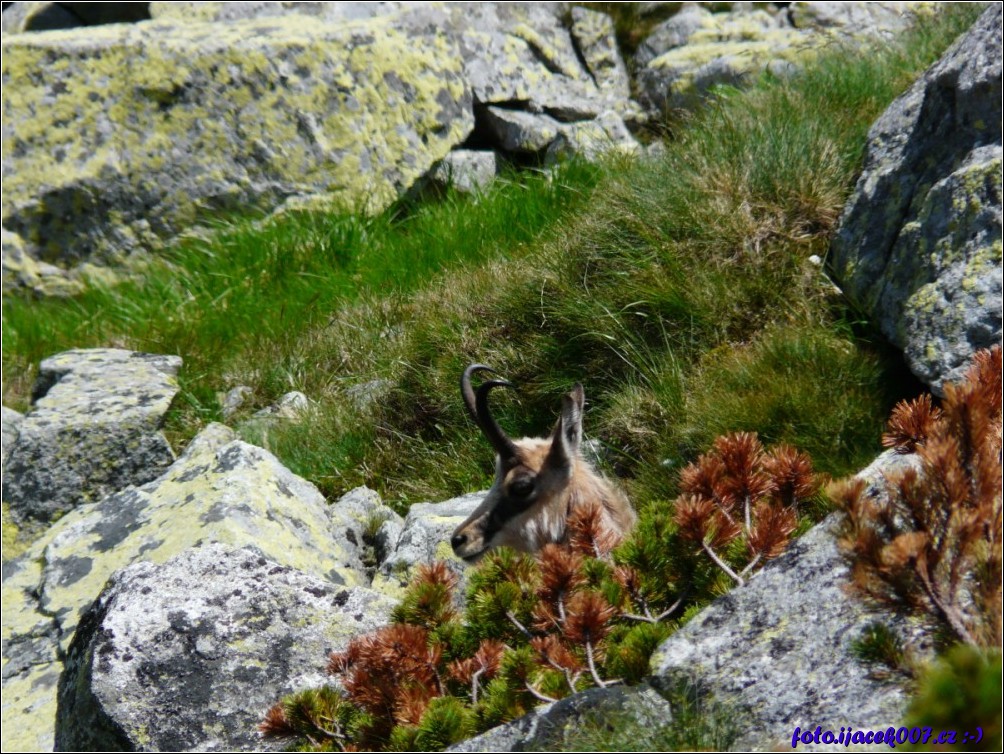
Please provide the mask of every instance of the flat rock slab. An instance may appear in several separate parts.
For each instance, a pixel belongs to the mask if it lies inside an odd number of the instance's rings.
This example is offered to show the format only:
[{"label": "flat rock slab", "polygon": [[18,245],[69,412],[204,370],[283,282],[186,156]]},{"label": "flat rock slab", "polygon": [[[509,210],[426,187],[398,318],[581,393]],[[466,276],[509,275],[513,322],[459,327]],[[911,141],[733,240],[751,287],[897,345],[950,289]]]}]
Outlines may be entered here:
[{"label": "flat rock slab", "polygon": [[[898,684],[873,679],[869,669],[854,657],[851,646],[866,625],[880,619],[914,646],[925,644],[923,627],[872,609],[848,594],[849,568],[837,547],[835,535],[842,521],[836,513],[794,542],[787,551],[747,582],[717,600],[668,639],[651,656],[652,683],[667,690],[684,685],[735,709],[741,733],[731,748],[738,751],[790,750],[794,727],[815,730],[816,725],[838,732],[843,725],[868,730],[900,725],[909,696]],[[799,745],[798,749],[844,751],[843,746]],[[872,483],[881,472],[872,466],[862,475]]]},{"label": "flat rock slab", "polygon": [[83,349],[64,352],[42,361],[34,393],[34,405],[21,422],[4,467],[4,497],[15,519],[48,521],[83,503],[92,502],[125,487],[150,481],[174,461],[174,453],[160,430],[164,417],[178,388],[176,374],[182,363],[180,357],[155,355],[116,349]]},{"label": "flat rock slab", "polygon": [[286,694],[331,680],[324,671],[329,652],[344,650],[351,638],[387,624],[395,601],[366,589],[343,587],[272,561],[252,546],[238,549],[212,544],[193,548],[160,565],[142,561],[116,573],[101,596],[82,618],[67,658],[60,689],[55,741],[57,750],[110,751],[250,751],[281,748],[282,742],[263,741],[256,728],[270,706]]},{"label": "flat rock slab", "polygon": [[252,543],[267,557],[335,585],[354,586],[369,583],[357,551],[335,533],[325,499],[315,487],[287,470],[266,450],[235,440],[232,430],[214,423],[200,433],[176,462],[156,480],[139,487],[131,487],[67,513],[32,544],[25,554],[3,566],[3,715],[2,742],[4,750],[44,751],[52,748],[56,686],[65,653],[79,621],[114,572],[137,561],[164,562],[199,543],[220,542],[237,548]]}]

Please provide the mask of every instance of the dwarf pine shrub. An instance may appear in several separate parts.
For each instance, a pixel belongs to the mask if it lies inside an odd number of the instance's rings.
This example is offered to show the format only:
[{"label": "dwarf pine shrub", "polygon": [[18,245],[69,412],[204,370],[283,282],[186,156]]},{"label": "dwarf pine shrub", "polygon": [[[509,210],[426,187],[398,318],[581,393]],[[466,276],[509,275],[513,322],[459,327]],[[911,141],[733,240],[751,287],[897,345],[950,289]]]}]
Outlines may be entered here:
[{"label": "dwarf pine shrub", "polygon": [[936,407],[929,396],[900,403],[893,412],[882,442],[902,453],[916,452],[921,470],[910,469],[888,480],[886,495],[868,496],[863,480],[855,478],[835,485],[831,492],[838,505],[848,513],[847,532],[843,542],[852,562],[853,584],[864,594],[884,604],[934,617],[959,641],[975,647],[1000,647],[1002,639],[1001,617],[1002,597],[1002,464],[1001,347],[978,352],[962,383],[946,385],[942,406]]},{"label": "dwarf pine shrub", "polygon": [[[650,655],[672,631],[685,611],[706,603],[720,585],[712,570],[737,582],[782,550],[798,524],[799,506],[818,491],[819,481],[807,456],[785,445],[766,451],[753,433],[720,437],[712,451],[682,472],[687,493],[662,523],[661,540],[642,544],[650,530],[642,531],[615,550],[616,539],[602,526],[599,509],[580,510],[570,519],[567,545],[548,544],[535,557],[504,548],[490,552],[471,573],[464,613],[455,608],[456,575],[443,563],[421,566],[393,615],[393,624],[351,641],[345,651],[331,655],[327,671],[338,678],[345,695],[312,689],[286,698],[270,710],[260,728],[266,736],[290,738],[309,748],[438,749],[531,711],[534,707],[589,688],[636,683],[648,674]],[[686,507],[697,500],[708,510]],[[658,553],[676,553],[676,557],[658,558]]]}]

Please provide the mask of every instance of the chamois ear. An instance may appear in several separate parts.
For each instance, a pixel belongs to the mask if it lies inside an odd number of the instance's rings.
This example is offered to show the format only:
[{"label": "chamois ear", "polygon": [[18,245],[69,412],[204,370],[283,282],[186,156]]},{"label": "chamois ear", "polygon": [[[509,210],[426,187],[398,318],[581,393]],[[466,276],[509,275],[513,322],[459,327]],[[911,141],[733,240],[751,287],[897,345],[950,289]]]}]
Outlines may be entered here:
[{"label": "chamois ear", "polygon": [[553,467],[570,465],[571,459],[578,454],[582,438],[582,423],[584,404],[584,391],[581,384],[576,384],[570,393],[564,396],[562,400],[562,412],[552,434],[552,445],[548,455],[548,459]]}]

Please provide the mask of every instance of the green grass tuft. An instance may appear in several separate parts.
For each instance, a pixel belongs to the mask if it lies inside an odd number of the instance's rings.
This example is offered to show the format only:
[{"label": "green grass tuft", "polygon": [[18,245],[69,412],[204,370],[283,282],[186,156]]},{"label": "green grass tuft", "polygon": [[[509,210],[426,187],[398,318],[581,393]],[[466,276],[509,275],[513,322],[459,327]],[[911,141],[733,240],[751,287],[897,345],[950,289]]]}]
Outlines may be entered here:
[{"label": "green grass tuft", "polygon": [[[859,169],[868,127],[887,105],[974,19],[980,8],[953,5],[892,45],[861,52],[833,48],[801,75],[783,81],[767,77],[745,92],[723,87],[710,105],[675,127],[663,157],[593,166],[571,162],[552,178],[542,173],[509,174],[477,200],[448,193],[441,201],[404,202],[378,217],[292,213],[271,220],[223,222],[210,239],[189,238],[172,245],[141,281],[92,289],[74,300],[41,301],[4,297],[4,403],[24,409],[39,359],[70,347],[115,346],[182,355],[181,392],[168,418],[169,437],[180,447],[207,421],[221,419],[218,394],[242,383],[253,389],[238,422],[293,388],[306,393],[315,407],[303,424],[241,429],[332,497],[365,482],[402,509],[415,500],[442,498],[488,485],[492,456],[460,404],[456,381],[467,362],[489,363],[520,387],[496,399],[502,424],[514,435],[545,433],[554,422],[561,392],[581,380],[588,396],[586,431],[603,443],[639,507],[675,496],[676,471],[719,433],[756,430],[767,443],[786,441],[810,452],[818,469],[840,475],[864,463],[879,447],[880,427],[897,396],[887,389],[900,367],[867,335],[810,255],[823,256]],[[357,391],[377,381],[369,401]]]}]

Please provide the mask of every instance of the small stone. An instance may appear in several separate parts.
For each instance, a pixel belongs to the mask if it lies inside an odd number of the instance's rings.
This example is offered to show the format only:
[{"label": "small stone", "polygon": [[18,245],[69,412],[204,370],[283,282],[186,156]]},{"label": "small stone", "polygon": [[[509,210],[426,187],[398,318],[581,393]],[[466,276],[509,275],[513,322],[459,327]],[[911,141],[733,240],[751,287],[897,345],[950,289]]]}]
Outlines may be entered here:
[{"label": "small stone", "polygon": [[432,181],[442,188],[449,186],[462,193],[475,194],[482,192],[494,181],[499,169],[497,152],[478,150],[454,150],[443,159],[432,171]]},{"label": "small stone", "polygon": [[253,394],[253,390],[250,386],[240,385],[231,389],[220,398],[221,409],[221,413],[224,420],[230,419]]}]

